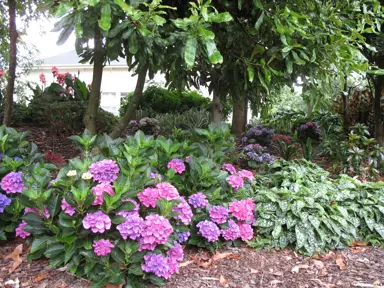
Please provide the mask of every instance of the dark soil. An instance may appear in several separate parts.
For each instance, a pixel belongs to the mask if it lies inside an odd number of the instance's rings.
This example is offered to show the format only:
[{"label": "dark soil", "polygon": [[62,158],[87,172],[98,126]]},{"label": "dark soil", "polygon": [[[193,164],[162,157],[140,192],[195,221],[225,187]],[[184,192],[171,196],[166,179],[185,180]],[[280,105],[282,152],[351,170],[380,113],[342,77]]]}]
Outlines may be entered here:
[{"label": "dark soil", "polygon": [[[306,257],[289,250],[257,251],[246,247],[222,250],[214,257],[206,251],[189,248],[185,249],[185,258],[181,265],[180,274],[174,275],[166,287],[170,288],[233,287],[239,288],[258,287],[287,287],[291,288],[324,287],[328,288],[367,287],[384,287],[384,276],[383,272],[384,262],[384,249],[369,247],[357,247],[331,252],[321,257]],[[86,288],[92,284],[85,279],[78,279],[68,273],[63,269],[56,270],[48,268],[48,260],[37,260],[28,265],[26,258],[28,249],[24,243],[21,265],[12,273],[8,272],[14,261],[10,259],[4,260],[4,257],[13,251],[17,245],[23,244],[22,240],[6,243],[0,247],[0,287],[15,288]],[[4,284],[8,282],[21,284]]]}]

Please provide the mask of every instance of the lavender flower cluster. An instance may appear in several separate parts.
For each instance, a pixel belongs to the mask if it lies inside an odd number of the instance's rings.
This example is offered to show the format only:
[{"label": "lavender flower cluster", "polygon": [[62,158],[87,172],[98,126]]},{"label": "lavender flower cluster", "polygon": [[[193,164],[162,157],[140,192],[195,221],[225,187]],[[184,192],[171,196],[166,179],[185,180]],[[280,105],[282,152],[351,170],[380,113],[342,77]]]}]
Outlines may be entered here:
[{"label": "lavender flower cluster", "polygon": [[248,130],[243,136],[242,139],[242,143],[243,145],[252,144],[259,144],[263,146],[268,146],[270,145],[272,141],[272,137],[274,136],[274,131],[270,129],[264,127],[260,125],[256,125]]},{"label": "lavender flower cluster", "polygon": [[321,131],[318,123],[314,122],[308,122],[306,123],[301,125],[299,129],[299,138],[304,141],[305,141],[309,138],[316,141],[320,139],[320,135]]}]

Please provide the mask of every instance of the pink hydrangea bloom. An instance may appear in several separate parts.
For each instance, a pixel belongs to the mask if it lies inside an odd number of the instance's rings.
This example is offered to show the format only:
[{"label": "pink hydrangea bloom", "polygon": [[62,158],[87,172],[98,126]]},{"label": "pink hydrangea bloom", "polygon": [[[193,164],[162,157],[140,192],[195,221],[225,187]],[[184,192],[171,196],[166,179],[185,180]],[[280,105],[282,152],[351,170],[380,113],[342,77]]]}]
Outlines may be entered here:
[{"label": "pink hydrangea bloom", "polygon": [[0,78],[4,77],[5,73],[6,72],[2,69],[0,69]]},{"label": "pink hydrangea bloom", "polygon": [[254,176],[252,172],[247,170],[242,170],[238,171],[238,176],[242,177],[243,178],[250,180],[248,181],[252,181],[254,180]]},{"label": "pink hydrangea bloom", "polygon": [[120,234],[125,241],[128,238],[135,240],[139,239],[144,228],[144,219],[142,219],[138,214],[134,214],[126,217],[126,221],[118,225],[117,225],[116,229],[120,232]]},{"label": "pink hydrangea bloom", "polygon": [[156,202],[159,198],[160,200],[159,190],[156,188],[147,188],[142,192],[138,193],[138,195],[137,195],[141,203],[146,207],[150,207],[155,208],[156,206]]},{"label": "pink hydrangea bloom", "polygon": [[56,77],[59,73],[59,71],[57,67],[55,66],[53,66],[51,70],[54,77]]},{"label": "pink hydrangea bloom", "polygon": [[110,183],[104,182],[102,182],[94,187],[92,190],[92,191],[96,198],[95,199],[92,205],[102,205],[104,201],[104,193],[106,193],[112,196],[114,195],[113,187]]},{"label": "pink hydrangea bloom", "polygon": [[157,245],[165,244],[170,236],[173,232],[173,229],[169,221],[165,218],[156,214],[152,214],[145,217],[145,222],[143,226],[143,230],[141,234],[139,251],[146,250],[154,250]]},{"label": "pink hydrangea bloom", "polygon": [[73,216],[74,215],[76,211],[75,212],[75,208],[68,204],[64,198],[62,199],[61,208],[64,212],[65,213],[71,216]]},{"label": "pink hydrangea bloom", "polygon": [[228,213],[229,215],[228,209],[222,206],[212,206],[209,211],[209,215],[212,221],[218,224],[222,224],[226,222],[227,221]]},{"label": "pink hydrangea bloom", "polygon": [[172,185],[166,182],[161,182],[163,183],[156,184],[156,188],[158,189],[160,198],[163,198],[169,201],[172,200],[178,199],[180,196],[176,188]]},{"label": "pink hydrangea bloom", "polygon": [[96,162],[91,165],[88,172],[92,174],[94,180],[99,182],[101,183],[105,182],[110,183],[114,181],[118,178],[118,174],[120,170],[119,167],[115,161],[111,160],[104,160],[102,161]]},{"label": "pink hydrangea bloom", "polygon": [[250,224],[248,224],[242,223],[244,224],[238,224],[240,231],[240,236],[243,241],[247,241],[252,239],[254,235],[254,232]]},{"label": "pink hydrangea bloom", "polygon": [[34,213],[39,215],[42,218],[49,218],[50,216],[50,215],[49,211],[47,207],[44,208],[44,216],[38,209],[32,208],[28,208],[28,207],[24,209],[24,214],[30,213]]},{"label": "pink hydrangea bloom", "polygon": [[184,163],[181,159],[175,158],[168,163],[167,168],[169,169],[173,168],[176,174],[181,174],[185,171],[185,167]]},{"label": "pink hydrangea bloom", "polygon": [[231,174],[235,174],[236,172],[236,168],[231,164],[223,164],[222,166],[222,170],[223,169],[227,171]]},{"label": "pink hydrangea bloom", "polygon": [[110,240],[101,239],[97,241],[94,241],[93,245],[94,251],[97,256],[106,256],[110,254],[112,248],[113,250],[114,246],[111,242]]},{"label": "pink hydrangea bloom", "polygon": [[172,211],[178,213],[178,215],[173,218],[180,220],[183,224],[188,225],[192,220],[193,215],[191,207],[189,205],[183,197],[181,197],[177,200],[180,200],[180,203],[176,206],[174,207]]},{"label": "pink hydrangea bloom", "polygon": [[174,273],[179,273],[179,265],[176,259],[171,257],[167,257],[168,271],[164,277],[166,279],[170,279],[171,277]]},{"label": "pink hydrangea bloom", "polygon": [[22,172],[10,172],[6,176],[5,175],[1,181],[1,187],[7,194],[12,193],[21,193],[24,187],[24,184],[22,178]]},{"label": "pink hydrangea bloom", "polygon": [[254,211],[256,206],[253,200],[248,198],[243,200],[232,202],[229,206],[229,210],[235,218],[239,219],[237,220],[245,221],[253,219],[254,215]]},{"label": "pink hydrangea bloom", "polygon": [[185,161],[185,162],[189,163],[190,159],[190,156],[186,156]]},{"label": "pink hydrangea bloom", "polygon": [[244,182],[242,177],[235,175],[231,175],[227,177],[226,181],[231,185],[234,190],[237,190],[244,187]]},{"label": "pink hydrangea bloom", "polygon": [[86,229],[90,229],[94,233],[103,233],[111,228],[111,220],[108,215],[107,215],[101,211],[98,211],[94,213],[87,213],[87,214],[83,220],[83,227]]},{"label": "pink hydrangea bloom", "polygon": [[229,228],[221,230],[221,233],[224,239],[228,241],[233,241],[239,238],[240,236],[240,229],[238,225],[232,220],[229,220],[228,222]]},{"label": "pink hydrangea bloom", "polygon": [[39,77],[40,81],[44,84],[46,84],[46,78],[44,73],[40,73]]},{"label": "pink hydrangea bloom", "polygon": [[28,232],[22,229],[28,224],[24,221],[23,220],[17,228],[16,227],[15,233],[16,231],[16,236],[24,239],[29,236],[32,235]]}]

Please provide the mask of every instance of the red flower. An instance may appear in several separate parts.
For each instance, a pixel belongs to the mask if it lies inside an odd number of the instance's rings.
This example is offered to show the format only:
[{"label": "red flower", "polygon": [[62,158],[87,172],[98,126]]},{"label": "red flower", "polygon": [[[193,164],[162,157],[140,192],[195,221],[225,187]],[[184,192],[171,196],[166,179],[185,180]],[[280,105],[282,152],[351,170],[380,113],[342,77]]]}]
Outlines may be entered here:
[{"label": "red flower", "polygon": [[55,66],[53,66],[51,70],[54,77],[56,77],[59,73],[59,71],[57,67]]},{"label": "red flower", "polygon": [[44,84],[46,84],[46,78],[44,73],[41,73],[39,77],[41,82]]},{"label": "red flower", "polygon": [[44,156],[44,158],[48,161],[60,163],[63,163],[64,161],[61,155],[52,153],[50,150],[49,152],[47,152]]},{"label": "red flower", "polygon": [[4,77],[5,73],[6,72],[2,69],[0,69],[0,78]]},{"label": "red flower", "polygon": [[283,141],[283,142],[288,145],[292,142],[291,141],[290,137],[285,135],[279,134],[277,136],[276,134],[273,138],[273,142]]}]

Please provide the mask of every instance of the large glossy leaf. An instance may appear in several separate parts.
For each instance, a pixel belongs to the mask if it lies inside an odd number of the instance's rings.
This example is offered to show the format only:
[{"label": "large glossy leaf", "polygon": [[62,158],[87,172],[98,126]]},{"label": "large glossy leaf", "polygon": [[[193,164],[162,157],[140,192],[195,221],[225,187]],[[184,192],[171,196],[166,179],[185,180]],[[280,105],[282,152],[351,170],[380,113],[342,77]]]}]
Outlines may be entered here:
[{"label": "large glossy leaf", "polygon": [[103,5],[101,9],[101,19],[99,20],[99,24],[100,28],[106,31],[107,31],[110,29],[111,25],[111,9],[110,4],[105,4],[107,5]]},{"label": "large glossy leaf", "polygon": [[134,55],[135,54],[138,52],[138,42],[137,38],[136,33],[132,33],[129,39],[129,52]]},{"label": "large glossy leaf", "polygon": [[263,22],[264,18],[264,12],[263,10],[260,16],[256,22],[255,25],[255,29],[258,30],[259,30],[259,29]]},{"label": "large glossy leaf", "polygon": [[197,40],[196,36],[191,34],[187,39],[184,52],[184,58],[188,68],[193,68],[195,62],[197,46]]},{"label": "large glossy leaf", "polygon": [[223,62],[223,58],[221,54],[217,48],[215,43],[212,39],[208,39],[205,41],[205,45],[207,50],[208,57],[211,63],[214,64],[218,64]]},{"label": "large glossy leaf", "polygon": [[210,13],[208,16],[208,21],[216,23],[220,23],[232,21],[233,19],[233,17],[227,12],[223,12],[225,13],[214,14],[216,13]]}]

